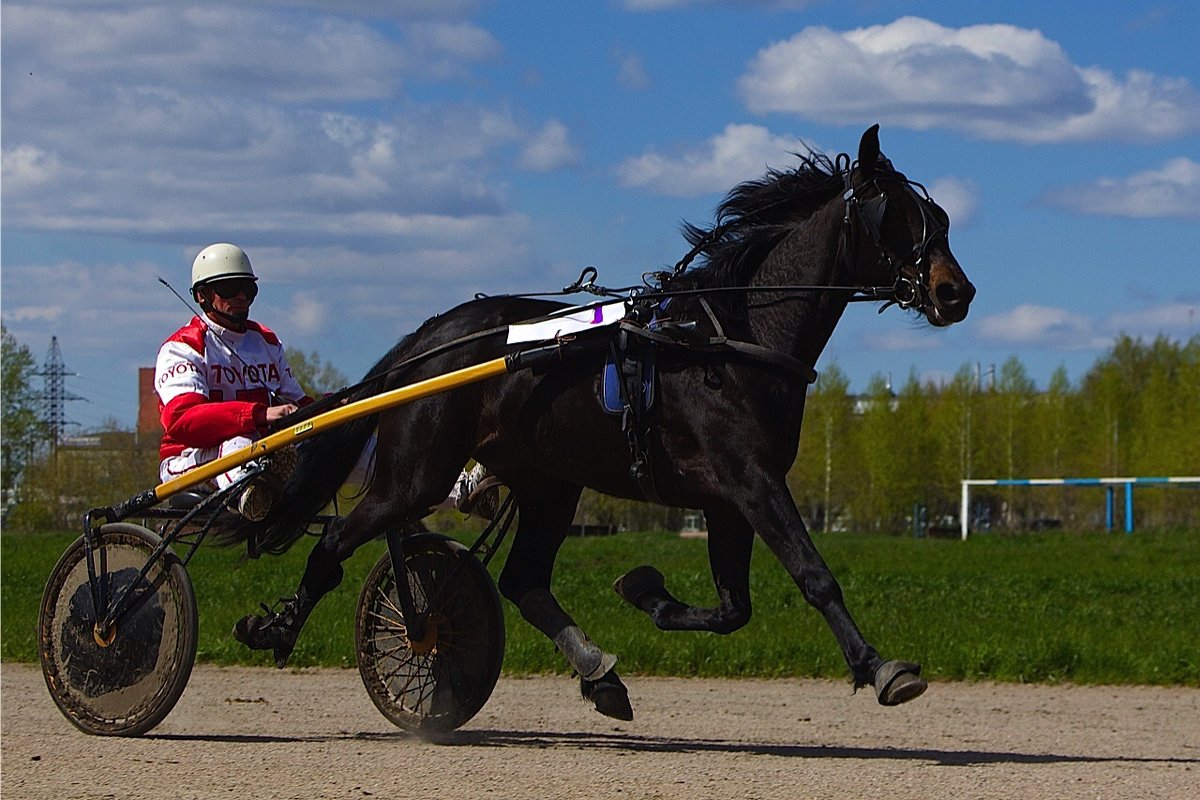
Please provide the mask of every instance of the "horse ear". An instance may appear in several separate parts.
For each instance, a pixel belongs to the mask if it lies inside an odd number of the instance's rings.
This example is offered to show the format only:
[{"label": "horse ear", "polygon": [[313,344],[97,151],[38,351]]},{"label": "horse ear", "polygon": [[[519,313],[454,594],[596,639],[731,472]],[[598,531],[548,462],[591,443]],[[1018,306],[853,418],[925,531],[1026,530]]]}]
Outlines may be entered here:
[{"label": "horse ear", "polygon": [[880,153],[879,136],[878,138],[879,125],[875,124],[865,131],[860,141],[858,160],[859,169],[866,176],[872,176],[876,170]]}]

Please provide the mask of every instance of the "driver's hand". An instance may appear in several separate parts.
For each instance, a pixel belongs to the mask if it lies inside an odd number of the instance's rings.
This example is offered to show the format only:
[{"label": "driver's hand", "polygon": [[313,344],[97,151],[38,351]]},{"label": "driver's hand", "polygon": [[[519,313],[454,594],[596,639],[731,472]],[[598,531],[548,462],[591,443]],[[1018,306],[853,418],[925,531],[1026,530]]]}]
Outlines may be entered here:
[{"label": "driver's hand", "polygon": [[294,404],[289,404],[268,407],[266,411],[266,416],[268,424],[272,424],[293,413],[298,410],[298,406]]}]

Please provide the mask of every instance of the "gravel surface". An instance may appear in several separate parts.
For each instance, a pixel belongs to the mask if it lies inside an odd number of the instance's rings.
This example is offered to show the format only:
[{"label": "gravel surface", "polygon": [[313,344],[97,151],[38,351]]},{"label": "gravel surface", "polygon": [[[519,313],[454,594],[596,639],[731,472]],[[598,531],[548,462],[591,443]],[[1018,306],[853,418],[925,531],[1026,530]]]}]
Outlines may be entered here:
[{"label": "gravel surface", "polygon": [[197,667],[181,702],[159,727],[140,739],[93,737],[78,732],[58,713],[35,665],[2,665],[2,766],[0,790],[4,799],[145,798],[452,798],[915,798],[1055,798],[1200,798],[1200,688],[1040,686],[934,683],[924,696],[901,708],[880,708],[867,690],[852,696],[847,684],[826,681],[627,678],[637,718],[628,724],[603,718],[578,698],[574,681],[565,677],[502,678],[490,702],[477,717],[443,743],[424,742],[391,726],[374,708],[354,671]]}]

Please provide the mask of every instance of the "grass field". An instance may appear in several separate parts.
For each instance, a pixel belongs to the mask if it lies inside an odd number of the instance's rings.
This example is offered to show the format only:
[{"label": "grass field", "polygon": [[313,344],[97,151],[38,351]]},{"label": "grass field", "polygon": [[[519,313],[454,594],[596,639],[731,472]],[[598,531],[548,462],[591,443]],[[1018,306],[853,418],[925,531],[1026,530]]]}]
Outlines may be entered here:
[{"label": "grass field", "polygon": [[[844,534],[817,536],[817,544],[843,588],[849,607],[870,641],[886,656],[922,661],[927,677],[1042,682],[1177,684],[1200,686],[1200,531],[1134,534],[1042,534],[976,537],[966,541]],[[729,676],[847,676],[847,670],[830,632],[764,546],[756,544],[752,583],[755,616],[747,627],[730,636],[658,631],[645,616],[624,604],[610,589],[611,580],[631,567],[648,562],[663,571],[674,595],[702,606],[714,603],[705,543],[665,534],[623,534],[611,537],[567,540],[558,562],[554,588],[561,601],[593,639],[621,658],[620,670],[630,674]],[[304,541],[285,556],[243,561],[241,551],[204,547],[189,566],[200,608],[199,661],[268,664],[267,654],[247,652],[228,634],[236,618],[293,591],[309,549]],[[0,536],[1,654],[4,660],[36,661],[35,628],[42,586],[58,557],[76,534]],[[346,580],[315,611],[292,659],[292,665],[353,665],[353,615],[360,581],[385,547],[376,541],[348,561]],[[504,669],[511,673],[567,672],[560,655],[505,602],[509,630]]]}]

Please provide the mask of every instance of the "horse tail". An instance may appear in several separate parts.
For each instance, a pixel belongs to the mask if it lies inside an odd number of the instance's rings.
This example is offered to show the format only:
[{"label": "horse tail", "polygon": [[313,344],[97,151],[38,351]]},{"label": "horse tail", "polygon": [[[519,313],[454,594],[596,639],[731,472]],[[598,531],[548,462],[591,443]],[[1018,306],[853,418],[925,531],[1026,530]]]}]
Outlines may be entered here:
[{"label": "horse tail", "polygon": [[[331,428],[297,444],[297,462],[290,476],[284,483],[281,494],[266,518],[255,523],[233,515],[220,521],[213,531],[218,541],[226,545],[250,541],[256,550],[278,555],[286,551],[307,533],[312,520],[329,505],[356,465],[378,422],[378,413]],[[347,403],[375,394],[381,382],[370,379],[379,377],[386,382],[389,365],[398,361],[410,337],[406,337],[369,371],[362,382],[364,387],[348,396]]]}]

